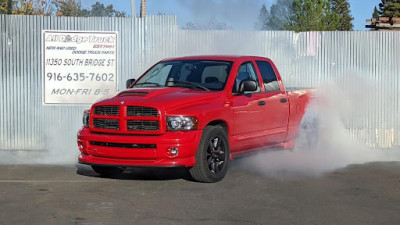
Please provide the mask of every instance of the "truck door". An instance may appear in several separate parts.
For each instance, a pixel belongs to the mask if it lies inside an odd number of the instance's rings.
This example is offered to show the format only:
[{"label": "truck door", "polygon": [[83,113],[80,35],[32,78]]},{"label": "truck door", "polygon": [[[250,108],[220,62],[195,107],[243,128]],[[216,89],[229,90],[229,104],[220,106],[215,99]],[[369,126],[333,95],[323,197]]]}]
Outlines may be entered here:
[{"label": "truck door", "polygon": [[270,62],[266,61],[257,60],[256,63],[262,78],[264,87],[263,94],[265,97],[265,101],[266,103],[263,112],[262,120],[259,121],[267,132],[267,143],[271,144],[283,142],[286,137],[287,133],[287,128],[289,116],[289,101],[286,94],[285,90],[281,81],[276,74]]},{"label": "truck door", "polygon": [[[261,92],[260,84],[253,62],[244,62],[239,68],[232,91],[232,105],[234,117],[233,124],[232,140],[235,144],[232,145],[231,152],[239,151],[243,151],[249,148],[260,146],[265,138],[265,125],[261,122],[264,118],[265,94]],[[253,92],[247,92],[243,94],[238,94],[238,88],[241,81],[246,79],[251,79],[257,82],[258,86],[257,90]]]}]

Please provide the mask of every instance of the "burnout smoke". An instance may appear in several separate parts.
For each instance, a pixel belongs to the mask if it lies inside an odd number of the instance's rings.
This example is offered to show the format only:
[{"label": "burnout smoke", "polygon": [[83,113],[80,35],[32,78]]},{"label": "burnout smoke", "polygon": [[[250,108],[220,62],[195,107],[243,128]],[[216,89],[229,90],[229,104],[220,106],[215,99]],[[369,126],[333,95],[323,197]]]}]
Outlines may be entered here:
[{"label": "burnout smoke", "polygon": [[[374,142],[371,140],[359,140],[350,135],[349,130],[353,120],[360,119],[372,119],[370,113],[374,111],[373,108],[378,104],[385,104],[380,100],[390,98],[390,93],[385,93],[374,88],[373,83],[364,78],[347,74],[344,80],[319,87],[316,93],[316,98],[311,101],[308,106],[301,125],[299,135],[296,141],[296,147],[292,150],[282,150],[262,152],[248,158],[243,159],[239,164],[240,167],[266,176],[277,177],[286,177],[293,178],[301,176],[317,176],[351,164],[357,164],[375,161],[390,161],[399,160],[400,156],[397,150],[385,150],[377,148],[372,148],[366,144]],[[395,119],[395,114],[387,117],[385,122],[382,117],[379,121],[380,124],[375,124],[376,127],[385,123],[390,123],[389,119]],[[387,111],[391,108],[388,102]],[[378,99],[377,92],[381,95]],[[367,128],[364,128],[366,133],[368,132]]]},{"label": "burnout smoke", "polygon": [[44,116],[40,116],[35,119],[45,121],[46,125],[53,128],[45,130],[45,133],[40,135],[41,138],[36,139],[32,145],[33,146],[37,146],[37,149],[26,149],[22,148],[9,151],[0,151],[0,164],[38,164],[61,165],[70,165],[76,163],[79,153],[76,141],[76,136],[67,134],[65,133],[65,129],[72,126],[74,130],[78,131],[82,123],[78,114],[76,118],[72,116],[66,120],[60,119],[53,121],[48,119]]},{"label": "burnout smoke", "polygon": [[178,4],[186,10],[185,10],[190,16],[194,21],[192,22],[198,22],[203,24],[208,22],[212,19],[222,22],[226,23],[236,29],[247,30],[252,30],[258,14],[260,7],[262,3],[258,0],[254,1],[230,0],[204,0],[200,1],[196,0],[177,0]]}]

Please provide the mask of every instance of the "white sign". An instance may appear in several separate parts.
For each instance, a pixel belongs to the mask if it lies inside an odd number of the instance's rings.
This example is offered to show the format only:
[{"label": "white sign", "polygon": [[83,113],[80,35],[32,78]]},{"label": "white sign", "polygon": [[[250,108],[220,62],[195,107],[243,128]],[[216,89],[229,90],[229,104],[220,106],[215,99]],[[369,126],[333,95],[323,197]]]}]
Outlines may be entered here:
[{"label": "white sign", "polygon": [[43,104],[90,104],[99,99],[113,96],[117,91],[117,32],[105,32],[101,31],[97,32],[65,31],[42,31],[43,72],[44,70],[43,79]]}]

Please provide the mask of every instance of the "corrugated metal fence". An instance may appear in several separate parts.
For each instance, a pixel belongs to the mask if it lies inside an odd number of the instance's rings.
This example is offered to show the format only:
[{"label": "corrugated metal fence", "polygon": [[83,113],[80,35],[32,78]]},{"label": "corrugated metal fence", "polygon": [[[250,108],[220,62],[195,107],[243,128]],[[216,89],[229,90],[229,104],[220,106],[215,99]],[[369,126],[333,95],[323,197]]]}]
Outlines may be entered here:
[{"label": "corrugated metal fence", "polygon": [[[145,19],[135,18],[82,18],[0,15],[0,136],[0,150],[49,150],[55,154],[67,151],[76,151],[75,135],[81,124],[81,113],[88,106],[42,106],[41,30],[63,30],[118,31],[120,41],[118,75],[120,90],[124,89],[125,80],[139,75],[149,66],[162,58],[187,55],[214,54],[257,55],[269,57],[276,62],[287,86],[298,86],[317,87],[326,83],[339,85],[344,93],[355,98],[356,102],[362,102],[358,113],[353,113],[347,117],[346,125],[350,133],[373,147],[391,147],[400,145],[399,104],[400,88],[399,69],[400,55],[400,32],[317,32],[297,33],[286,31],[205,31],[179,30],[176,16],[149,16]],[[346,101],[341,101],[337,105],[347,105]]]}]

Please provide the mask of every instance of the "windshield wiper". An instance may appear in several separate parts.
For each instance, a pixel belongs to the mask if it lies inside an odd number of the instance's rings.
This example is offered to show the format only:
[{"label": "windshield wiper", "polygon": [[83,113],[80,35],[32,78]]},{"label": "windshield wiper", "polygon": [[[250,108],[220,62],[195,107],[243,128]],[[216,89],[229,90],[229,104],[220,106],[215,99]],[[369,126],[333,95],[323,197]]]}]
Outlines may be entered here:
[{"label": "windshield wiper", "polygon": [[145,82],[141,83],[138,83],[133,86],[140,85],[142,85],[143,86],[147,84],[154,85],[158,87],[162,86],[161,85],[157,83],[151,82]]},{"label": "windshield wiper", "polygon": [[166,83],[170,83],[181,84],[188,85],[194,87],[207,91],[211,91],[209,89],[199,84],[190,82],[188,81],[169,81]]}]

